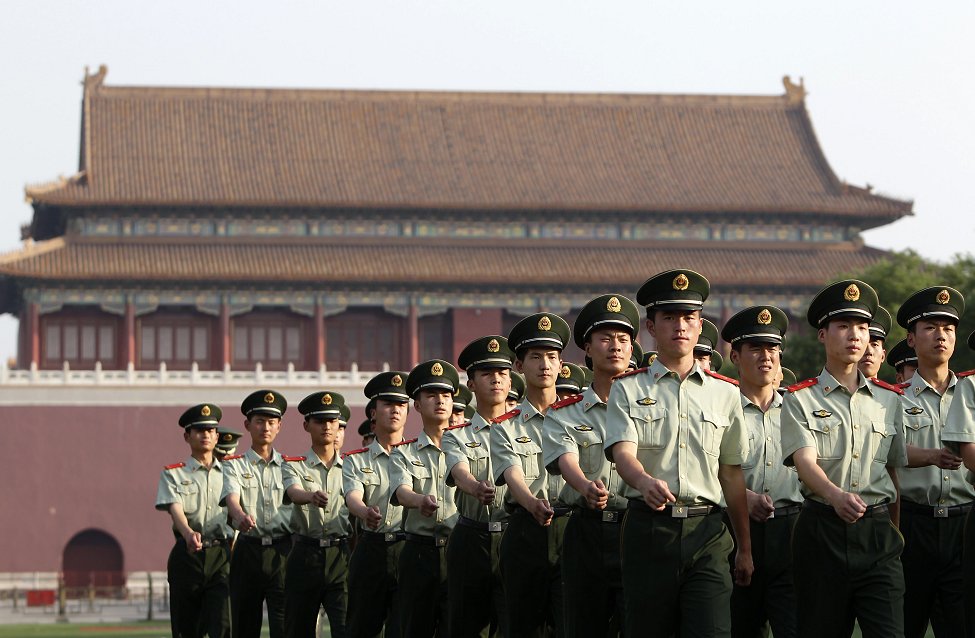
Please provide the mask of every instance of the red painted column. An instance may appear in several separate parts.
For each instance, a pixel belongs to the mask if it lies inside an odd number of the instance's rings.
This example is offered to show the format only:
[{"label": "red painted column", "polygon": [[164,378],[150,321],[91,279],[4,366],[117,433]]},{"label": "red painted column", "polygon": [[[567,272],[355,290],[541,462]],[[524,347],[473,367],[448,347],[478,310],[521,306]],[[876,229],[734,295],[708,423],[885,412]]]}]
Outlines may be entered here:
[{"label": "red painted column", "polygon": [[221,364],[221,369],[231,364],[232,353],[231,348],[230,319],[230,307],[225,299],[221,301],[220,322]]},{"label": "red painted column", "polygon": [[316,355],[315,370],[320,369],[326,360],[326,333],[325,329],[323,308],[320,300],[316,300],[314,318],[315,323],[316,345]]},{"label": "red painted column", "polygon": [[39,309],[37,303],[31,302],[29,305],[29,329],[30,359],[31,363],[40,369],[40,350]]},{"label": "red painted column", "polygon": [[418,320],[418,312],[415,303],[410,304],[408,318],[408,328],[409,368],[411,369],[419,363]]},{"label": "red painted column", "polygon": [[126,366],[130,365],[134,366],[136,355],[135,316],[135,312],[134,305],[131,301],[127,299],[125,309],[125,340]]}]

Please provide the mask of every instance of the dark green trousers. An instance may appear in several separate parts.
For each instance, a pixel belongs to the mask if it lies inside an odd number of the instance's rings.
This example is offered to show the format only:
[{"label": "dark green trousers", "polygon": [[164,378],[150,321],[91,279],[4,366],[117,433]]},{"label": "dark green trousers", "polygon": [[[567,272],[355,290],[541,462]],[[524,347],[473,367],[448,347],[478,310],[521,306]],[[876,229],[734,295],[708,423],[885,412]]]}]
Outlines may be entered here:
[{"label": "dark green trousers", "polygon": [[562,572],[565,603],[565,636],[570,637],[590,638],[600,636],[618,636],[622,627],[624,612],[620,556],[620,531],[624,512],[616,512],[617,522],[602,522],[600,512],[593,510],[576,510],[566,524],[562,556]]},{"label": "dark green trousers", "polygon": [[448,630],[446,546],[437,547],[407,538],[400,553],[399,574],[399,594],[397,604],[400,634],[404,638],[425,638],[435,636],[447,638],[452,635]]},{"label": "dark green trousers", "polygon": [[858,621],[863,638],[896,638],[904,635],[903,620],[904,579],[900,558],[904,545],[901,535],[891,521],[885,508],[874,508],[853,524],[844,523],[829,507],[807,500],[795,526],[793,541],[793,564],[797,602],[799,635],[804,638],[847,638],[852,635],[854,621]]},{"label": "dark green trousers", "polygon": [[168,557],[168,578],[170,593],[171,634],[176,638],[200,638],[205,634],[212,638],[227,638],[230,634],[230,606],[229,593],[230,551],[227,545],[215,546],[190,554],[183,539],[178,538]]},{"label": "dark green trousers", "polygon": [[372,638],[377,637],[396,638],[400,636],[394,605],[398,590],[398,570],[400,553],[404,544],[403,539],[388,543],[383,540],[383,535],[370,532],[360,532],[357,543],[349,561],[347,633],[351,638]]},{"label": "dark green trousers", "polygon": [[632,502],[625,516],[621,536],[621,557],[626,619],[624,629],[627,636],[648,636],[692,638],[705,637],[726,637],[730,635],[730,598],[732,585],[728,567],[728,557],[733,548],[732,537],[718,511],[709,515],[690,518],[672,518],[668,512],[651,512],[640,501],[638,506]]},{"label": "dark green trousers", "polygon": [[[750,532],[754,569],[750,585],[745,587],[734,586],[731,597],[732,638],[768,638],[770,626],[774,638],[793,638],[797,637],[796,602],[792,564],[792,535],[798,515],[794,514],[770,519],[760,523],[750,520]],[[734,551],[729,557],[732,571],[734,567]],[[726,516],[726,525],[731,525]]]},{"label": "dark green trousers", "polygon": [[526,510],[519,508],[511,516],[508,527],[503,532],[500,549],[500,568],[503,582],[507,616],[507,628],[503,633],[510,638],[528,638],[538,636],[564,636],[564,613],[560,558],[562,549],[561,544],[568,516],[556,517],[548,527],[541,527]]},{"label": "dark green trousers", "polygon": [[964,578],[964,603],[966,611],[965,625],[967,638],[975,638],[975,510],[971,510],[965,518],[964,536],[962,554]]},{"label": "dark green trousers", "polygon": [[260,638],[266,601],[267,607],[270,638],[284,638],[285,576],[287,558],[291,547],[291,538],[266,546],[250,542],[239,536],[235,544],[231,561],[230,584],[232,622],[232,635],[236,638]]},{"label": "dark green trousers", "polygon": [[459,523],[452,532],[446,552],[447,571],[449,584],[448,601],[448,619],[452,637],[460,638],[494,638],[500,635],[506,617],[503,587],[499,566],[500,543],[503,533],[477,529]]},{"label": "dark green trousers", "polygon": [[348,586],[349,552],[347,544],[323,548],[297,541],[288,558],[285,582],[286,599],[285,608],[285,633],[288,638],[317,638],[317,624],[320,608],[324,608],[328,618],[331,638],[345,638],[348,597]]}]

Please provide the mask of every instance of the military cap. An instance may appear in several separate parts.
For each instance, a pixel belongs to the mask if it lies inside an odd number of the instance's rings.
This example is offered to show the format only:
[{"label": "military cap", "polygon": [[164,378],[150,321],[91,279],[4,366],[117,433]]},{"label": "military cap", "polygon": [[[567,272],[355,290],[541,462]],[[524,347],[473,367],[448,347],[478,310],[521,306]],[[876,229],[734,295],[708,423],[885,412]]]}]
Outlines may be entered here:
[{"label": "military cap", "polygon": [[963,295],[955,289],[947,286],[937,286],[923,289],[912,294],[901,306],[897,313],[897,323],[904,328],[909,328],[915,322],[921,319],[946,319],[952,321],[957,325],[965,309],[965,303]]},{"label": "military cap", "polygon": [[590,301],[581,309],[573,327],[573,335],[575,343],[579,348],[584,348],[586,340],[592,331],[598,328],[610,327],[625,331],[632,337],[638,333],[640,322],[639,310],[635,304],[625,296],[617,294],[606,294],[598,297]]},{"label": "military cap", "polygon": [[797,383],[797,377],[795,373],[790,369],[782,366],[781,370],[783,378],[781,382],[780,386],[787,387],[793,385]]},{"label": "military cap", "polygon": [[464,418],[469,421],[475,414],[476,410],[474,406],[468,404],[464,410]]},{"label": "military cap", "polygon": [[641,368],[650,366],[656,359],[658,354],[657,351],[651,351],[653,350],[644,352],[644,353],[641,359],[640,366]]},{"label": "military cap", "polygon": [[467,411],[466,410],[473,400],[473,392],[465,386],[466,385],[459,385],[453,397],[453,412]]},{"label": "military cap", "polygon": [[637,303],[646,307],[648,311],[668,309],[675,310],[701,310],[709,294],[709,282],[704,276],[696,272],[687,269],[665,271],[650,278],[641,286],[637,294]]},{"label": "military cap", "polygon": [[720,370],[724,363],[723,357],[718,350],[713,350],[710,355],[710,371],[716,372]]},{"label": "military cap", "polygon": [[405,403],[409,401],[410,397],[406,391],[406,386],[408,374],[404,372],[392,371],[387,371],[375,375],[366,385],[364,389],[365,396],[371,401],[380,399],[389,401]]},{"label": "military cap", "polygon": [[644,357],[644,353],[641,345],[633,338],[632,345],[632,352],[628,368],[640,368]]},{"label": "military cap", "polygon": [[975,331],[973,331],[969,336],[967,342],[968,345],[970,349],[975,350]]},{"label": "military cap", "polygon": [[230,429],[221,427],[217,429],[218,439],[214,449],[225,455],[233,454],[238,444],[239,439],[243,437],[243,433]]},{"label": "military cap", "polygon": [[718,342],[718,331],[716,325],[708,319],[702,319],[702,329],[697,343],[694,347],[694,351],[696,355],[710,355],[714,350]]},{"label": "military cap", "polygon": [[277,392],[265,389],[256,391],[247,396],[243,401],[241,405],[241,410],[245,417],[249,417],[254,414],[262,414],[280,418],[285,412],[287,408],[287,402],[283,395]]},{"label": "military cap", "polygon": [[890,313],[882,306],[878,305],[877,310],[870,322],[869,327],[870,339],[885,341],[892,325],[892,319]]},{"label": "military cap", "polygon": [[[917,356],[913,348],[909,347],[906,339],[903,339],[892,347],[888,353],[885,361],[898,371],[905,365],[917,366],[918,362]],[[971,338],[969,342],[971,345]]]},{"label": "military cap", "polygon": [[810,325],[817,329],[824,327],[830,320],[840,318],[857,318],[863,320],[870,321],[876,312],[879,303],[877,293],[870,285],[858,280],[849,279],[833,283],[825,287],[816,295],[811,303],[807,312],[807,319]]},{"label": "military cap", "polygon": [[179,424],[181,428],[198,427],[208,428],[217,426],[222,416],[222,412],[218,405],[207,403],[192,406],[179,417]]},{"label": "military cap", "polygon": [[343,403],[339,408],[340,414],[338,422],[340,428],[346,428],[348,422],[351,417],[351,411],[349,407]]},{"label": "military cap", "polygon": [[541,348],[562,351],[568,342],[571,331],[566,321],[557,315],[550,313],[537,313],[520,320],[511,330],[508,337],[509,346],[516,354],[528,348]]},{"label": "military cap", "polygon": [[436,358],[417,365],[409,374],[406,384],[406,391],[409,396],[415,398],[418,392],[422,390],[432,390],[447,391],[452,395],[457,392],[459,385],[459,379],[457,371],[450,363]]},{"label": "military cap", "polygon": [[366,419],[359,425],[357,431],[360,436],[365,436],[373,432],[372,427],[372,422],[370,419]]},{"label": "military cap", "polygon": [[555,389],[559,392],[566,392],[577,393],[581,392],[585,382],[585,373],[581,367],[573,363],[564,363],[556,380]]},{"label": "military cap", "polygon": [[512,371],[510,375],[510,387],[508,395],[508,399],[511,400],[522,401],[525,393],[525,377],[519,373]]},{"label": "military cap", "polygon": [[316,417],[326,419],[339,418],[341,414],[340,406],[345,404],[344,397],[339,393],[328,391],[319,391],[305,397],[298,405],[298,411],[306,417]]},{"label": "military cap", "polygon": [[734,345],[741,342],[755,342],[781,345],[789,324],[788,316],[780,309],[774,306],[752,306],[741,311],[732,316],[725,324],[721,332],[722,338],[730,344]]},{"label": "military cap", "polygon": [[583,375],[584,373],[582,391],[591,386],[594,376],[592,370],[587,368],[583,368]]},{"label": "military cap", "polygon": [[458,366],[468,372],[479,369],[495,369],[499,368],[510,369],[515,358],[514,353],[510,350],[507,338],[497,335],[489,335],[475,340],[468,344],[461,352],[458,357]]}]

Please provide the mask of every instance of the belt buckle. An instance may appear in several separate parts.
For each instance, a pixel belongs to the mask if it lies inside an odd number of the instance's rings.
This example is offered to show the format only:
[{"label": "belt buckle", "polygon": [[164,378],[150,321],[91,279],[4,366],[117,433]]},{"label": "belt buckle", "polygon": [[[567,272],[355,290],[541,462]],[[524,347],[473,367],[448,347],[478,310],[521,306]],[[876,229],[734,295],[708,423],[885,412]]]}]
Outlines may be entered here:
[{"label": "belt buckle", "polygon": [[776,518],[775,517],[775,511],[774,508],[767,518],[770,519]]},{"label": "belt buckle", "polygon": [[935,518],[948,518],[948,508],[944,506],[937,506],[933,508],[933,513]]},{"label": "belt buckle", "polygon": [[322,548],[327,548],[331,546],[331,542],[330,539],[321,538],[323,539],[319,539],[319,547]]},{"label": "belt buckle", "polygon": [[385,532],[384,537],[385,542],[389,543],[390,542],[394,542],[396,539],[396,534],[394,533],[386,533]]},{"label": "belt buckle", "polygon": [[681,505],[676,505],[671,507],[671,516],[674,518],[688,518],[688,507]]},{"label": "belt buckle", "polygon": [[487,523],[489,532],[502,532],[502,523],[499,521],[491,521]]},{"label": "belt buckle", "polygon": [[602,522],[617,522],[619,514],[618,512],[614,511],[603,510],[601,517]]},{"label": "belt buckle", "polygon": [[273,545],[273,540],[271,537],[267,536],[263,536],[262,538],[261,536],[261,545],[264,546],[269,546]]},{"label": "belt buckle", "polygon": [[434,543],[435,547],[444,547],[447,542],[447,538],[443,536],[434,536]]}]

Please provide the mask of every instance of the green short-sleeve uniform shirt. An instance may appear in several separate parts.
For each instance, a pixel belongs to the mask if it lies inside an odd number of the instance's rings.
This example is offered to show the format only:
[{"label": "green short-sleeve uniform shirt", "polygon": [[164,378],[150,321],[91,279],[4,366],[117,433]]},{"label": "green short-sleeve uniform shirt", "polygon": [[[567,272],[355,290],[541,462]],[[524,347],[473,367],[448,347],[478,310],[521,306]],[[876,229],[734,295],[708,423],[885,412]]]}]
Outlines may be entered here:
[{"label": "green short-sleeve uniform shirt", "polygon": [[[313,504],[294,505],[291,520],[293,533],[318,539],[333,537],[348,536],[351,532],[351,524],[344,498],[342,474],[343,461],[337,454],[330,467],[310,448],[304,457],[289,457],[282,469],[285,491],[293,485],[310,492],[323,491],[328,495],[328,502],[325,509]],[[284,499],[286,503],[291,503],[290,498],[285,494]]]},{"label": "green short-sleeve uniform shirt", "polygon": [[[958,451],[958,443],[975,443],[975,375],[971,372],[959,374],[950,407],[946,416],[943,430],[941,434],[941,441],[950,448]],[[966,479],[969,484],[975,483],[975,473],[966,472]]]},{"label": "green short-sleeve uniform shirt", "polygon": [[403,507],[391,503],[390,473],[391,465],[390,456],[376,439],[369,446],[361,451],[351,452],[343,458],[343,489],[346,496],[354,492],[361,492],[364,503],[369,507],[375,506],[379,508],[382,519],[379,527],[373,531],[380,533],[398,532],[402,530]]},{"label": "green short-sleeve uniform shirt", "polygon": [[446,455],[422,430],[417,439],[396,446],[392,449],[390,478],[393,502],[397,502],[395,491],[400,485],[405,485],[418,494],[431,495],[437,497],[438,509],[431,517],[425,517],[415,509],[407,513],[403,529],[408,533],[429,536],[442,536],[448,534],[456,523],[458,516],[455,500],[456,487],[447,486],[446,479],[448,474]]},{"label": "green short-sleeve uniform shirt", "polygon": [[270,460],[266,461],[251,448],[245,454],[224,458],[225,477],[224,488],[221,495],[221,504],[231,494],[238,494],[242,510],[255,519],[256,525],[245,535],[256,537],[280,537],[291,533],[290,523],[293,506],[284,504],[284,489],[282,468],[284,461],[280,453],[274,450]]},{"label": "green short-sleeve uniform shirt", "polygon": [[[560,475],[550,475],[544,469],[542,458],[542,437],[541,433],[544,417],[526,398],[510,418],[494,426],[491,433],[491,457],[495,481],[499,485],[504,484],[504,473],[509,467],[518,466],[522,469],[527,487],[536,498],[555,500],[561,491],[564,481]],[[505,505],[510,509],[518,506],[508,490],[505,496]]]},{"label": "green short-sleeve uniform shirt", "polygon": [[219,461],[213,461],[208,469],[191,456],[186,462],[168,467],[162,471],[159,482],[155,506],[158,510],[168,510],[170,504],[179,503],[182,507],[190,528],[201,534],[204,540],[219,538],[228,538],[233,536],[233,531],[228,524],[226,508],[221,505],[221,496],[224,485],[224,476],[223,467]]},{"label": "green short-sleeve uniform shirt", "polygon": [[[449,473],[460,462],[467,463],[470,473],[479,481],[494,481],[491,463],[491,432],[496,426],[488,422],[480,415],[475,413],[467,425],[451,428],[444,432],[441,445],[446,457],[447,473],[447,485],[453,485],[453,480]],[[492,505],[484,505],[474,497],[458,490],[455,495],[457,507],[460,515],[479,522],[497,522],[507,520],[508,514],[502,506],[507,490],[506,486],[496,484],[495,499]]]},{"label": "green short-sleeve uniform shirt", "polygon": [[772,501],[773,507],[785,507],[801,503],[803,499],[800,489],[798,475],[794,468],[782,464],[781,412],[782,396],[775,392],[772,404],[767,411],[763,411],[742,394],[741,399],[747,434],[747,451],[742,467],[747,488],[756,493],[767,495]]}]

